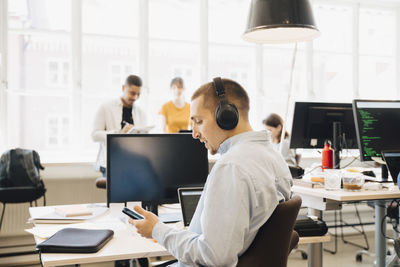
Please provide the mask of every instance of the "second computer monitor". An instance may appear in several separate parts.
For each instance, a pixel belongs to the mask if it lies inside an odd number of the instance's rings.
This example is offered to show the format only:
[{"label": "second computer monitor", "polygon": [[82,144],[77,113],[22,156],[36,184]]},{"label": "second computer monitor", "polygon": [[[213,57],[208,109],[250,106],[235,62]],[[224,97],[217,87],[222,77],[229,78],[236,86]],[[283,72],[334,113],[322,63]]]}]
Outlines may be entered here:
[{"label": "second computer monitor", "polygon": [[389,100],[353,100],[354,116],[356,123],[357,135],[360,151],[360,160],[365,161],[372,160],[373,157],[381,157],[383,150],[400,150],[400,100],[393,101]]},{"label": "second computer monitor", "polygon": [[157,203],[171,203],[178,202],[177,188],[184,187],[194,187],[203,186],[206,180],[208,173],[208,154],[206,149],[200,141],[192,138],[191,134],[147,134],[123,135],[107,135],[107,203],[137,201],[145,201]]},{"label": "second computer monitor", "polygon": [[358,149],[356,138],[355,128],[352,107],[352,103],[334,103],[312,102],[296,102],[295,106],[290,144],[290,148],[322,148],[324,144],[325,140],[333,141],[333,123],[338,121],[341,125],[342,141],[341,147],[344,149]]}]

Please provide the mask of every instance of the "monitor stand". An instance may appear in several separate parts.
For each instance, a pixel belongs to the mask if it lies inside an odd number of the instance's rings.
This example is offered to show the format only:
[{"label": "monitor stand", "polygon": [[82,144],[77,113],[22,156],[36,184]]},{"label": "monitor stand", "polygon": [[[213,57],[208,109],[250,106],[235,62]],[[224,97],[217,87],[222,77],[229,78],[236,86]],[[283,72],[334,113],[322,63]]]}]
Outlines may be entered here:
[{"label": "monitor stand", "polygon": [[182,213],[180,212],[176,212],[158,213],[158,204],[154,202],[144,201],[142,203],[142,208],[153,213],[158,216],[161,221],[165,223],[172,223],[180,221],[182,221]]},{"label": "monitor stand", "polygon": [[388,181],[388,169],[386,164],[382,164],[381,167],[381,173],[382,181]]},{"label": "monitor stand", "polygon": [[143,201],[142,204],[142,208],[153,213],[158,216],[158,204],[154,202],[148,201]]},{"label": "monitor stand", "polygon": [[334,151],[334,155],[333,162],[334,169],[340,169],[340,153],[342,149],[342,127],[341,122],[333,122],[333,138],[332,147]]}]

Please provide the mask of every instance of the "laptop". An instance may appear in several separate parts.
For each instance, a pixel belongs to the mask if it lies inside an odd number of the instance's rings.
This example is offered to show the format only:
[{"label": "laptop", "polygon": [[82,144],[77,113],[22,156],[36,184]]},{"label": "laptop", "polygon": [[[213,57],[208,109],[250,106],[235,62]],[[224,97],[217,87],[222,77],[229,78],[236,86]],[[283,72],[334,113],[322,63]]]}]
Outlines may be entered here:
[{"label": "laptop", "polygon": [[391,151],[382,151],[382,156],[386,163],[388,170],[389,171],[391,176],[394,183],[397,184],[398,179],[400,179],[400,150],[395,150]]},{"label": "laptop", "polygon": [[183,220],[184,227],[188,227],[191,221],[194,214],[203,190],[203,187],[187,187],[185,188],[178,188],[178,196],[181,207]]}]

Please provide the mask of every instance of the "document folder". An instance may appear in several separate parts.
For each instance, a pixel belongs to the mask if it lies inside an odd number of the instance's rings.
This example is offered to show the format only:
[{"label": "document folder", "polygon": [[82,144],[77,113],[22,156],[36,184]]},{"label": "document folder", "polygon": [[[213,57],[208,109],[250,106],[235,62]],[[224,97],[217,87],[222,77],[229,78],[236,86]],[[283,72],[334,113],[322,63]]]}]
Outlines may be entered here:
[{"label": "document folder", "polygon": [[41,253],[94,253],[100,250],[113,236],[114,232],[111,230],[98,230],[84,229],[70,228],[66,228],[57,232],[52,236],[43,242],[37,245],[37,249],[39,249]]}]

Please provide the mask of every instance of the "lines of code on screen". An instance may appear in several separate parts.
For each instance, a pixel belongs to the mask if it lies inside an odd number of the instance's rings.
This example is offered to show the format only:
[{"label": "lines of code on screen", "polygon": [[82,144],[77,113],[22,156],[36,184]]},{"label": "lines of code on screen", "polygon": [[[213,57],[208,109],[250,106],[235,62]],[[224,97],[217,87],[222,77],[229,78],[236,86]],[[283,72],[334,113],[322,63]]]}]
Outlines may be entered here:
[{"label": "lines of code on screen", "polygon": [[357,105],[358,119],[360,139],[361,139],[362,152],[365,159],[370,160],[370,157],[381,157],[381,151],[386,150],[396,149],[400,148],[400,102],[358,102]]}]

